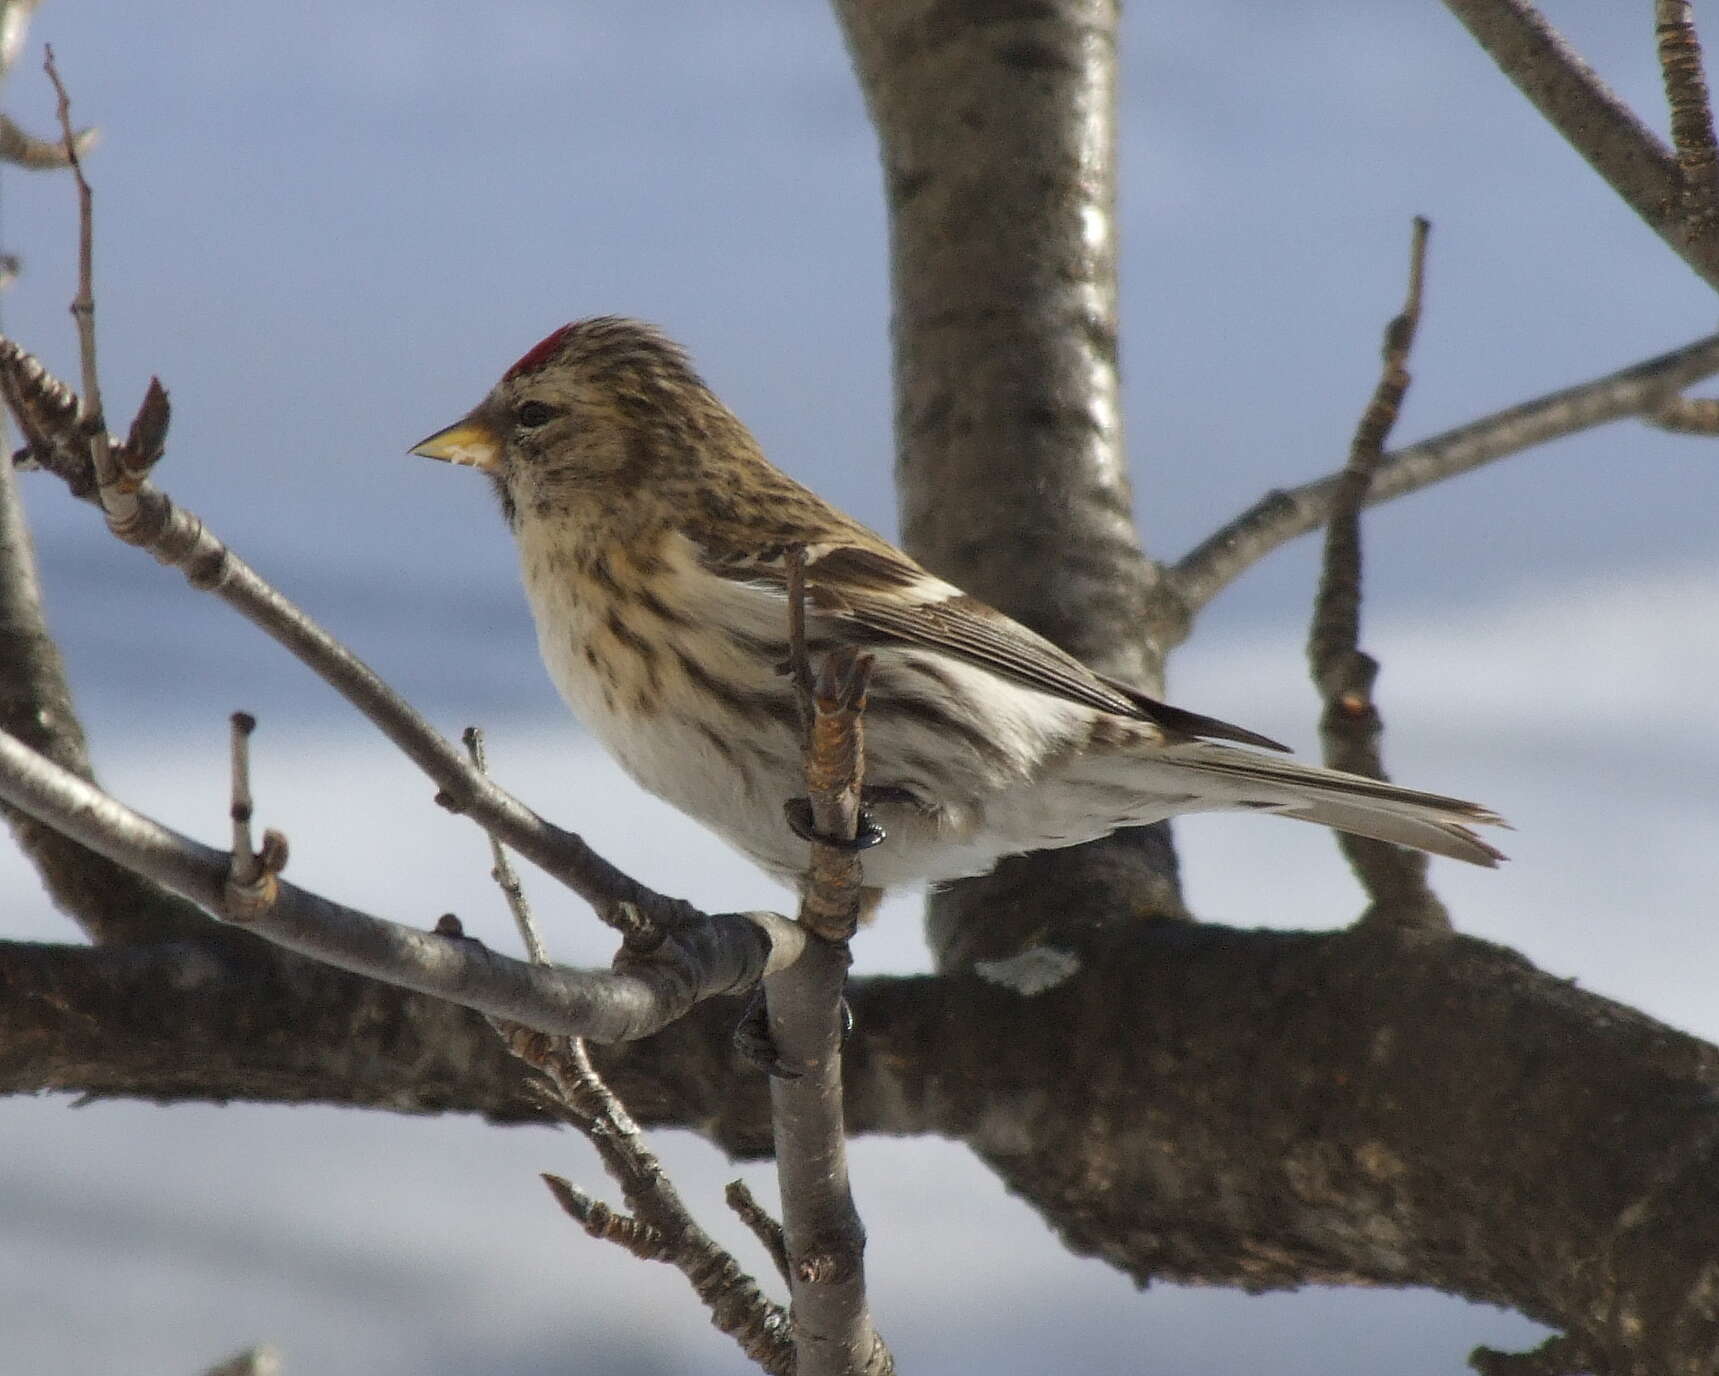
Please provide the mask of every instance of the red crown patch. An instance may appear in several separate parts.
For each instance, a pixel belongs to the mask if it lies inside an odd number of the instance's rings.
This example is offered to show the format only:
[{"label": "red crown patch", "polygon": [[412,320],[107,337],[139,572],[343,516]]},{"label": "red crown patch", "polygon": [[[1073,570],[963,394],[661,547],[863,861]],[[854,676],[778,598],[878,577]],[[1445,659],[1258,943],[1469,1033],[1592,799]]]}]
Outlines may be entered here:
[{"label": "red crown patch", "polygon": [[517,360],[507,371],[505,378],[510,380],[542,368],[561,348],[575,326],[570,323],[550,334]]}]

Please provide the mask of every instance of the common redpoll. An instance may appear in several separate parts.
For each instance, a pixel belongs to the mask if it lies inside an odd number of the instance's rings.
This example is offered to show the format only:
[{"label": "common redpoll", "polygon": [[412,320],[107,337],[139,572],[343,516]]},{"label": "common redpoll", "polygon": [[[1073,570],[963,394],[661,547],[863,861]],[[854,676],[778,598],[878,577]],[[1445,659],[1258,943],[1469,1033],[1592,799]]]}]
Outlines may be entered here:
[{"label": "common redpoll", "polygon": [[1465,825],[1501,820],[1478,805],[1210,742],[1212,738],[1282,750],[1261,735],[1164,704],[1088,668],[1045,639],[942,580],[769,464],[748,430],[700,380],[682,350],[646,324],[606,316],[566,325],[526,353],[468,416],[422,442],[412,452],[479,468],[491,476],[516,539],[544,663],[572,710],[640,785],[706,825],[775,876],[793,884],[807,867],[807,845],[784,820],[784,805],[805,793],[798,701],[789,675],[786,550],[803,550],[807,645],[813,659],[844,643],[876,657],[865,724],[866,806],[888,838],[864,857],[866,883],[880,887],[982,874],[1010,854],[1067,846],[1182,813],[1236,809],[1277,813],[1483,865],[1502,857]]}]

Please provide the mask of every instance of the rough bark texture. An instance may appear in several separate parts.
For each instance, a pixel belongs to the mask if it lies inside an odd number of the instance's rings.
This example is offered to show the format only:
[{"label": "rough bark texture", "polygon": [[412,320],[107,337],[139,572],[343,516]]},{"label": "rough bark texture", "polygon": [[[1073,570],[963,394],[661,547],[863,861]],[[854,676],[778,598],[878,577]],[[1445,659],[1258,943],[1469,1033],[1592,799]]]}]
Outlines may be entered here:
[{"label": "rough bark texture", "polygon": [[[1100,1256],[1132,1276],[1269,1289],[1316,1283],[1423,1285],[1514,1308],[1567,1330],[1611,1372],[1706,1374],[1719,1358],[1719,1274],[1712,1238],[1719,1207],[1719,1050],[1538,971],[1516,954],[1476,940],[1369,931],[1321,934],[1244,931],[1165,921],[1108,926],[1064,946],[1079,969],[1062,987],[1030,999],[970,975],[856,981],[845,1090],[850,1130],[966,1140],[1079,1251]],[[309,1100],[414,1111],[467,1110],[508,1122],[535,1118],[517,1067],[482,1020],[427,1000],[328,972],[258,972],[182,948],[0,947],[0,1091],[47,1087],[158,1098]],[[653,1040],[594,1051],[605,1074],[642,1122],[693,1127],[745,1157],[768,1152],[771,1131],[766,1078],[731,1049],[737,1002],[715,1000]]]},{"label": "rough bark texture", "polygon": [[[11,462],[0,452],[0,729],[85,779],[93,777],[82,727],[75,712],[60,653],[45,625],[34,555]],[[98,940],[167,939],[213,933],[214,925],[192,907],[22,813],[0,808],[20,848],[31,858],[57,906]]]},{"label": "rough bark texture", "polygon": [[[1114,145],[1116,3],[1112,0],[992,3],[975,0],[839,0],[837,5],[879,138],[890,215],[898,478],[904,544],[926,566],[1050,637],[1089,663],[1152,691],[1159,687],[1170,627],[1150,622],[1158,571],[1140,552],[1123,452],[1118,391]],[[930,936],[944,968],[1020,950],[1060,924],[1064,910],[1041,900],[1070,884],[1090,899],[1083,922],[1132,914],[1184,916],[1167,829],[1160,826],[1071,852],[1006,862],[993,876],[955,886],[932,901]]]}]

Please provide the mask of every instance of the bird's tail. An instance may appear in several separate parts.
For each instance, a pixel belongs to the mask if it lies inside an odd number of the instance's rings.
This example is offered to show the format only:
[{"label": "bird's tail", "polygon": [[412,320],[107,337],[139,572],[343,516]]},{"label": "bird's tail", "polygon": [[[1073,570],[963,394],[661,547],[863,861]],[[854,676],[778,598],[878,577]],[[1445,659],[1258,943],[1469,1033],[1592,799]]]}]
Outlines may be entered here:
[{"label": "bird's tail", "polygon": [[1165,763],[1201,776],[1202,791],[1216,808],[1255,809],[1321,824],[1343,831],[1491,867],[1507,857],[1472,832],[1470,824],[1508,826],[1490,809],[1462,800],[1414,790],[1360,776],[1205,742],[1192,742],[1170,747],[1164,754]]}]

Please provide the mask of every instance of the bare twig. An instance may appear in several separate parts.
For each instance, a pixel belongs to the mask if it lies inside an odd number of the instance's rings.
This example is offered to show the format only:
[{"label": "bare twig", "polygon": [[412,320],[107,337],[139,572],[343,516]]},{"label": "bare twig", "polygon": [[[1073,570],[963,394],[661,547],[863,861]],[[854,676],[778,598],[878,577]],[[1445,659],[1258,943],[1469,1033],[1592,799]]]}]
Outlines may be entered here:
[{"label": "bare twig", "polygon": [[782,1225],[759,1204],[744,1181],[737,1179],[730,1182],[725,1191],[725,1201],[761,1244],[784,1282],[791,1283],[785,1236]]},{"label": "bare twig", "polygon": [[283,832],[266,830],[261,850],[253,849],[251,833],[253,802],[250,783],[249,740],[257,725],[254,716],[240,712],[231,716],[231,795],[232,848],[226,888],[227,910],[234,921],[253,923],[274,903],[278,895],[278,876],[288,861],[288,843]]},{"label": "bare twig", "polygon": [[621,1190],[632,1216],[619,1213],[555,1175],[543,1177],[558,1203],[594,1237],[620,1245],[637,1257],[673,1264],[690,1282],[718,1329],[732,1337],[749,1357],[768,1372],[794,1376],[796,1370],[787,1314],[767,1297],[735,1258],[698,1226],[629,1113],[596,1072],[579,1040],[545,1036],[522,1028],[497,1027],[513,1053],[547,1077],[550,1106],[589,1138]]},{"label": "bare twig", "polygon": [[[1487,416],[1384,456],[1368,492],[1367,506],[1409,494],[1546,442],[1622,418],[1654,415],[1684,388],[1719,372],[1719,333],[1651,359]],[[1322,526],[1331,516],[1341,472],[1290,489],[1271,492],[1209,536],[1175,564],[1166,581],[1166,595],[1178,599],[1183,634],[1202,607],[1244,572],[1287,541]]]},{"label": "bare twig", "polygon": [[93,192],[83,170],[70,120],[70,98],[59,74],[52,46],[45,48],[44,69],[54,87],[65,154],[77,184],[79,211],[79,258],[78,289],[71,306],[79,341],[87,442],[104,505],[112,519],[123,515],[129,493],[107,491],[118,482],[110,437],[106,429],[99,378],[93,285]]},{"label": "bare twig", "polygon": [[1670,112],[1671,131],[1683,185],[1680,210],[1686,220],[1686,232],[1693,241],[1704,240],[1719,230],[1719,150],[1715,144],[1714,122],[1690,0],[1655,0],[1657,48]]},{"label": "bare twig", "polygon": [[684,920],[671,926],[666,940],[648,956],[623,950],[612,973],[534,966],[502,956],[474,941],[445,937],[371,916],[278,880],[271,901],[254,914],[235,913],[227,891],[232,858],[146,818],[6,735],[0,734],[0,798],[121,865],[192,901],[211,915],[235,922],[276,944],[340,968],[557,1034],[582,1035],[601,1041],[632,1040],[658,1030],[704,999],[744,991],[765,975],[796,959],[806,940],[798,925],[770,913],[730,914]]},{"label": "bare twig", "polygon": [[[1404,309],[1386,328],[1381,377],[1360,422],[1333,501],[1308,648],[1309,667],[1324,704],[1320,733],[1326,765],[1376,779],[1386,779],[1380,746],[1383,724],[1372,694],[1379,663],[1359,648],[1362,568],[1359,512],[1410,383],[1407,365],[1422,307],[1428,221],[1415,219],[1410,278]],[[1371,901],[1362,922],[1428,930],[1451,930],[1450,916],[1426,882],[1427,858],[1423,853],[1364,837],[1339,832],[1335,838]]]},{"label": "bare twig", "polygon": [[1719,236],[1692,232],[1684,207],[1684,173],[1673,153],[1568,45],[1528,0],[1445,0],[1447,5],[1517,87],[1611,187],[1709,285],[1719,289]]},{"label": "bare twig", "polygon": [[[501,891],[532,963],[536,965],[548,964],[547,951],[537,927],[522,885],[502,843],[492,833],[486,833],[492,856],[491,876]],[[475,726],[468,726],[461,735],[475,769],[487,776],[487,764],[482,730]]]}]

